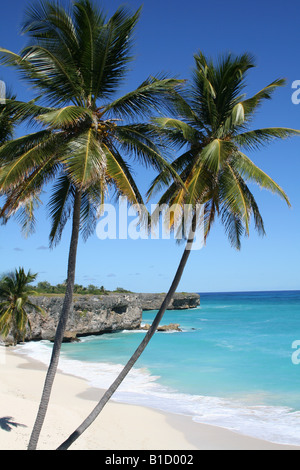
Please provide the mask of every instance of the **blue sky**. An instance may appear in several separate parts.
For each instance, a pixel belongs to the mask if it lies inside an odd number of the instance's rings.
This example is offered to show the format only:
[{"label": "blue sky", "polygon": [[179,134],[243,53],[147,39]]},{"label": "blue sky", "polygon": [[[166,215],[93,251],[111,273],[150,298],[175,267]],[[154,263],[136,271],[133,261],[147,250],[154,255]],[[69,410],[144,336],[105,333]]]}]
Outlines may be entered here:
[{"label": "blue sky", "polygon": [[[286,78],[287,85],[275,93],[274,98],[263,106],[253,123],[253,127],[285,126],[300,129],[300,106],[291,102],[293,80],[300,80],[299,29],[299,5],[291,0],[285,2],[236,0],[203,2],[194,0],[145,0],[136,33],[134,51],[136,58],[121,92],[125,92],[136,87],[149,75],[164,71],[178,77],[189,79],[195,53],[200,50],[206,55],[214,57],[226,52],[238,54],[248,51],[255,56],[257,67],[249,73],[247,93],[252,94],[277,78]],[[299,289],[300,241],[300,196],[299,185],[300,163],[300,139],[295,139],[274,143],[263,150],[248,155],[284,188],[293,204],[290,210],[279,198],[255,188],[253,190],[264,218],[267,236],[261,239],[252,228],[250,238],[244,240],[240,253],[231,248],[221,225],[216,224],[204,249],[193,251],[178,290],[203,292],[222,291]],[[135,291],[164,292],[168,289],[184,247],[171,240],[112,240],[100,241],[95,234],[85,243],[81,240],[79,246],[76,282],[86,285],[91,283],[111,289],[121,286]],[[21,234],[18,224],[12,220],[4,227],[0,227],[0,273],[22,266],[38,273],[38,281],[47,280],[53,284],[65,280],[70,229],[67,225],[59,247],[48,250],[49,221],[44,207],[39,211],[36,233],[25,240]],[[17,52],[24,46],[25,37],[18,35],[24,9],[29,2],[21,0],[11,0],[1,7],[0,28],[0,45]],[[30,99],[31,93],[27,86],[21,85],[12,71],[1,67],[0,78],[9,84],[21,99]],[[136,179],[143,194],[155,174],[141,167],[135,167]],[[115,0],[98,2],[110,15],[122,3]],[[131,0],[124,3],[134,10],[141,6],[141,1]],[[47,192],[42,198],[47,202]]]}]

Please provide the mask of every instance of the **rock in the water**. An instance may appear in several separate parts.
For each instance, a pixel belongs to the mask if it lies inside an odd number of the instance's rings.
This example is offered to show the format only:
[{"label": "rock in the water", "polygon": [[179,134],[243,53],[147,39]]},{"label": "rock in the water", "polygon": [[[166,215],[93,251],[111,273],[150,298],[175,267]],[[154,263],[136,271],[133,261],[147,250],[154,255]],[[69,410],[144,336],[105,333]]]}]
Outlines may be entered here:
[{"label": "rock in the water", "polygon": [[[170,323],[172,324],[158,326],[157,331],[161,332],[172,331],[177,331],[181,332],[182,331],[179,324],[178,324]],[[151,326],[150,324],[145,324],[139,329],[145,330],[149,330]]]}]

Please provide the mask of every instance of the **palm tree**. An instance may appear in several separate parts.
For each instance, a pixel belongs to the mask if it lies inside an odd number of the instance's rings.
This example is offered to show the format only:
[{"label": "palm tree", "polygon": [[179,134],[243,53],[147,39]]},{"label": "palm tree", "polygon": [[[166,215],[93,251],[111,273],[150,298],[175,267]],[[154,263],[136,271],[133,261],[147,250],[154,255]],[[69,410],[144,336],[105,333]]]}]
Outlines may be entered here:
[{"label": "palm tree", "polygon": [[[250,218],[254,218],[255,227],[260,234],[265,234],[264,224],[256,201],[246,182],[256,182],[259,187],[269,190],[278,195],[290,206],[288,198],[282,188],[247,156],[243,153],[244,149],[256,150],[275,139],[280,139],[300,133],[300,131],[284,128],[270,128],[250,130],[249,125],[255,112],[265,99],[269,99],[276,89],[284,84],[284,80],[276,80],[248,99],[243,93],[247,71],[255,65],[253,60],[247,53],[237,57],[226,55],[216,65],[200,52],[195,57],[195,65],[192,82],[185,94],[185,99],[177,99],[178,119],[168,118],[155,118],[159,137],[181,151],[181,155],[173,162],[173,169],[179,174],[186,187],[172,180],[168,170],[163,170],[155,179],[148,190],[149,198],[156,192],[166,188],[159,200],[158,206],[165,204],[179,209],[167,215],[171,228],[175,228],[176,217],[183,216],[185,204],[193,208],[190,232],[187,237],[187,243],[171,286],[147,334],[119,375],[84,422],[59,446],[58,450],[65,450],[85,431],[96,418],[132,368],[153,336],[178,285],[190,254],[198,225],[202,223],[205,242],[216,218],[219,217],[224,226],[232,246],[240,250],[242,235],[249,236]],[[198,207],[203,207],[203,218]]]},{"label": "palm tree", "polygon": [[93,232],[99,206],[103,203],[109,191],[126,196],[129,203],[139,205],[143,202],[126,158],[133,155],[138,161],[162,171],[168,164],[161,156],[161,148],[153,143],[152,126],[142,123],[141,118],[172,107],[173,97],[181,81],[164,77],[149,77],[135,90],[121,97],[115,96],[128,70],[133,32],[141,11],[131,14],[122,7],[109,19],[88,0],[75,0],[68,11],[57,3],[43,1],[29,8],[22,29],[30,38],[30,44],[19,54],[0,48],[0,59],[4,65],[15,67],[38,94],[32,102],[7,101],[7,105],[18,116],[18,121],[39,124],[36,131],[7,143],[0,148],[0,194],[7,196],[0,215],[9,217],[29,202],[29,220],[34,221],[33,213],[34,205],[39,204],[39,193],[50,182],[52,194],[48,206],[52,222],[49,245],[55,246],[59,241],[67,220],[72,216],[72,228],[68,264],[66,292],[38,413],[28,448],[36,449],[49,401],[68,315],[72,305],[78,240],[81,233],[85,239]]},{"label": "palm tree", "polygon": [[31,289],[29,285],[36,279],[37,274],[32,274],[30,271],[26,274],[23,268],[19,268],[19,269],[2,277],[0,281],[0,332],[6,338],[11,331],[16,345],[20,341],[24,341],[25,335],[27,330],[27,326],[31,328],[28,316],[28,309],[43,313],[43,309],[32,302],[29,297],[35,294],[35,291]]}]

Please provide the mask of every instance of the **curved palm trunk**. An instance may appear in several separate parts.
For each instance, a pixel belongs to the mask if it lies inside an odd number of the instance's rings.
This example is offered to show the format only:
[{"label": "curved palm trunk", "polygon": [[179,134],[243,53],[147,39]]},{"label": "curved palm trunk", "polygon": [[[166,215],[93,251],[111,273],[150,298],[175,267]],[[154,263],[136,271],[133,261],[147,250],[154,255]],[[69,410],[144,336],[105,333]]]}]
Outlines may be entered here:
[{"label": "curved palm trunk", "polygon": [[94,409],[81,425],[70,435],[68,439],[59,446],[56,450],[67,450],[76,439],[90,426],[100,413],[111,397],[115,392],[128,374],[150,341],[156,330],[177,288],[182,276],[185,267],[189,257],[195,234],[192,226],[191,234],[187,243],[179,265],[171,286],[150,328],[142,341],[130,359],[116,379],[105,393]]},{"label": "curved palm trunk", "polygon": [[72,306],[75,275],[76,259],[79,235],[80,221],[81,194],[78,190],[75,196],[73,218],[71,239],[69,253],[67,279],[66,293],[56,332],[51,358],[46,377],[44,387],[38,412],[28,446],[28,450],[36,450],[37,444],[47,411],[52,388],[58,365],[61,347],[68,318]]}]

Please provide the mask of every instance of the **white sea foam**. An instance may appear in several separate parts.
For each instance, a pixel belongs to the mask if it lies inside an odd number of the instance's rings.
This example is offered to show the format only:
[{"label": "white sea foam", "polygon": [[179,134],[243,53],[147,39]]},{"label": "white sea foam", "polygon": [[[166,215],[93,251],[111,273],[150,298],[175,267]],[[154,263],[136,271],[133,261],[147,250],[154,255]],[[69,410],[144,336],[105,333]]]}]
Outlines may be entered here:
[{"label": "white sea foam", "polygon": [[[197,422],[226,428],[242,434],[282,444],[300,445],[300,412],[294,412],[286,407],[264,406],[249,406],[249,403],[243,403],[236,400],[228,400],[223,398],[193,395],[179,393],[159,384],[159,377],[151,375],[146,369],[133,368],[112,398],[116,401],[147,406],[164,411],[191,416]],[[59,369],[63,372],[86,379],[90,386],[104,389],[108,388],[121,370],[123,366],[119,364],[84,362],[68,359],[62,353],[59,364]],[[27,343],[16,348],[17,353],[27,355],[44,363],[49,364],[51,349],[50,342],[42,341]],[[82,341],[91,341],[92,337],[87,337]]]}]

